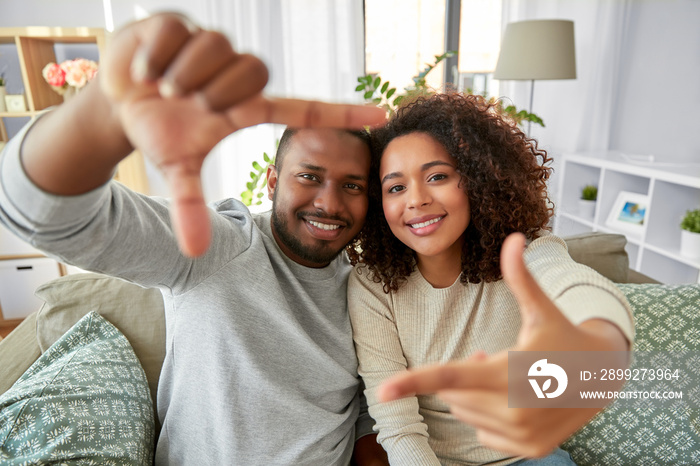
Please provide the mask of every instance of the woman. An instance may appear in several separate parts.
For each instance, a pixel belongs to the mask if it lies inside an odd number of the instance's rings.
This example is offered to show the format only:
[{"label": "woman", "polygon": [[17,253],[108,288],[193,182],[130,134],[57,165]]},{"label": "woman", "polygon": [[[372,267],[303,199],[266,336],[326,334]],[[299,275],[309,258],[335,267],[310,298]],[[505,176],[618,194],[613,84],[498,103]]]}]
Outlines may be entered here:
[{"label": "woman", "polygon": [[[348,300],[358,358],[371,414],[391,464],[511,464],[523,459],[483,446],[477,439],[476,428],[452,416],[448,405],[435,396],[416,396],[380,404],[375,389],[387,378],[419,366],[500,353],[516,345],[521,325],[519,303],[501,276],[500,251],[507,236],[518,231],[530,242],[523,257],[539,284],[574,326],[603,325],[611,327],[623,350],[632,339],[631,313],[623,296],[608,280],[569,259],[564,242],[546,231],[552,212],[546,190],[549,157],[519,130],[501,118],[480,96],[444,94],[418,100],[400,110],[387,126],[373,132],[374,157],[371,176],[369,213],[365,226],[348,253],[357,266],[349,281]],[[565,452],[558,450],[541,464],[573,464]],[[474,423],[480,430],[490,421],[475,418]]]}]

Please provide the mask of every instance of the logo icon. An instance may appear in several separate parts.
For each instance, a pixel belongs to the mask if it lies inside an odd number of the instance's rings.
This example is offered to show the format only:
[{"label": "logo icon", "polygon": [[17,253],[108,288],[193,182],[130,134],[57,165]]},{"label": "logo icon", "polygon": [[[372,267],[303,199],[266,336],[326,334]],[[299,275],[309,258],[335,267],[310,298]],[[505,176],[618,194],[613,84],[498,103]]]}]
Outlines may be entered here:
[{"label": "logo icon", "polygon": [[[568,377],[565,371],[558,365],[552,363],[548,363],[546,359],[541,359],[532,364],[528,372],[528,377],[538,377],[540,378],[547,377],[540,388],[537,378],[530,378],[528,379],[534,391],[538,398],[555,398],[561,395],[566,389],[568,382]],[[546,391],[551,388],[552,377],[557,380],[557,389],[551,392]]]}]

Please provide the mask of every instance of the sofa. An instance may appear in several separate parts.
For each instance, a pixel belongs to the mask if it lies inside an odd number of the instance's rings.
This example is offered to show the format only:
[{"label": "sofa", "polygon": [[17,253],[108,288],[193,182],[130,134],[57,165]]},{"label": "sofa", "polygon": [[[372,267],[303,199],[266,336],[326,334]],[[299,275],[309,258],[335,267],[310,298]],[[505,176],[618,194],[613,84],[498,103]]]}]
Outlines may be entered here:
[{"label": "sofa", "polygon": [[[148,463],[152,457],[153,444],[159,428],[154,407],[158,378],[165,352],[165,329],[163,303],[159,292],[99,274],[87,273],[65,276],[40,286],[35,293],[45,304],[28,317],[0,343],[0,464],[12,464],[13,455],[22,455],[34,462],[108,457],[117,463],[128,457],[130,465]],[[700,436],[697,411],[685,405],[655,405],[631,406],[615,401],[566,442],[563,446],[579,465],[700,464]],[[625,236],[605,233],[590,233],[566,238],[572,258],[593,268],[616,283],[627,297],[635,313],[636,349],[642,351],[693,351],[700,345],[700,285],[663,285],[629,269]],[[77,438],[82,442],[78,456],[73,453],[72,443]],[[122,401],[126,396],[132,401],[126,407]],[[129,434],[128,446],[121,445]],[[117,422],[114,412],[121,416]]]}]

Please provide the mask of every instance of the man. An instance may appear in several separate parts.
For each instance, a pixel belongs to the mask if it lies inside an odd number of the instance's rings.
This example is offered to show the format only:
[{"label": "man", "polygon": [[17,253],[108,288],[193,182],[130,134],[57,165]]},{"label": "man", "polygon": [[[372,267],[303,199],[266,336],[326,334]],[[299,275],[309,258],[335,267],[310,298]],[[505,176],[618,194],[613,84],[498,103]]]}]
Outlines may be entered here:
[{"label": "man", "polygon": [[[349,464],[356,438],[371,431],[371,419],[358,417],[360,410],[357,369],[346,303],[347,260],[339,254],[362,226],[367,208],[366,188],[370,161],[368,145],[359,133],[330,129],[289,130],[282,139],[277,165],[268,172],[273,212],[254,217],[239,201],[225,200],[215,204],[215,212],[204,206],[199,175],[204,157],[219,140],[239,128],[263,122],[283,123],[297,127],[355,127],[382,122],[382,110],[288,100],[269,100],[259,95],[267,80],[267,70],[255,57],[236,54],[222,35],[193,27],[180,16],[160,15],[129,26],[114,36],[97,77],[76,99],[43,116],[9,143],[0,163],[0,221],[35,246],[83,268],[116,276],[163,291],[166,316],[166,357],[159,383],[158,412],[162,425],[156,453],[157,464]],[[145,197],[109,180],[116,165],[137,146],[161,168],[174,194],[171,224],[167,202]],[[360,440],[381,452],[372,435]]]}]

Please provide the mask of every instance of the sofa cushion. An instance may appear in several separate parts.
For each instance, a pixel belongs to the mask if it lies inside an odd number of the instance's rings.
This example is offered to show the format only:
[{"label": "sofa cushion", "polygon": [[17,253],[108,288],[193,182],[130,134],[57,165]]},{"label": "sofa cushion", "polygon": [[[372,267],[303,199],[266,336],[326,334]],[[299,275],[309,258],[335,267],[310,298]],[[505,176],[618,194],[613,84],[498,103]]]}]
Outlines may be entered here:
[{"label": "sofa cushion", "polygon": [[153,400],[156,400],[158,380],[165,354],[165,325],[163,300],[160,291],[153,289],[146,289],[123,280],[94,273],[82,273],[62,277],[43,284],[35,291],[35,295],[45,302],[37,314],[36,327],[37,341],[42,352],[46,350],[80,319],[91,311],[97,312],[120,330],[130,343],[146,373]]},{"label": "sofa cushion", "polygon": [[[594,465],[613,465],[700,464],[700,412],[696,403],[689,399],[669,401],[647,400],[634,401],[615,401],[595,417],[563,445],[579,466]],[[638,355],[665,355],[671,366],[686,365],[680,369],[696,373],[697,368],[691,354],[697,355],[700,348],[700,285],[619,284],[619,288],[626,295],[635,316],[635,350]],[[647,381],[628,381],[623,391],[646,391],[651,389]],[[693,389],[686,385],[689,381],[679,379],[669,383],[666,388],[673,391]],[[631,367],[654,369],[651,364],[634,362]],[[692,398],[692,392],[684,391],[685,398]]]},{"label": "sofa cushion", "polygon": [[153,459],[154,429],[153,407],[144,371],[124,335],[97,313],[91,312],[84,317],[43,354],[0,399],[0,463],[8,465],[60,463],[67,461],[81,461],[87,464],[110,462],[117,464],[151,464]]},{"label": "sofa cushion", "polygon": [[588,266],[615,283],[624,283],[628,282],[629,259],[625,248],[627,241],[625,235],[596,232],[564,237],[570,256],[577,262]]}]

